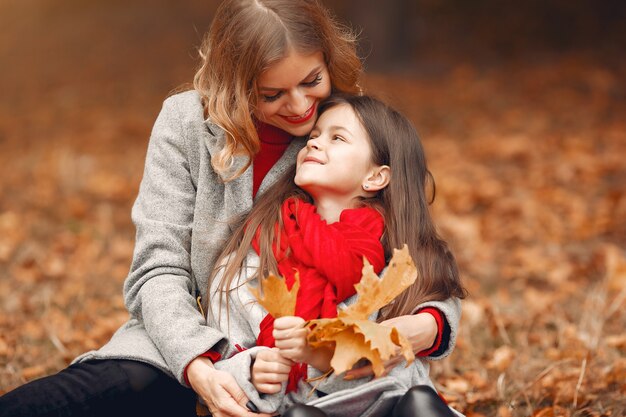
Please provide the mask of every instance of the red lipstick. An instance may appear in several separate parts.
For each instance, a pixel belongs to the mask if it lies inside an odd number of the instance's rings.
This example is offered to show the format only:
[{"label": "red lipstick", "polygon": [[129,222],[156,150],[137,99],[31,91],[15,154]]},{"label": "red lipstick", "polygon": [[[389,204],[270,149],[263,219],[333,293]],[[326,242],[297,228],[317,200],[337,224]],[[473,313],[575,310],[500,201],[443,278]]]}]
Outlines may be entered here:
[{"label": "red lipstick", "polygon": [[317,102],[315,102],[303,115],[299,116],[280,116],[288,122],[292,124],[299,124],[304,123],[308,121],[312,118],[315,113],[316,108],[317,106]]}]

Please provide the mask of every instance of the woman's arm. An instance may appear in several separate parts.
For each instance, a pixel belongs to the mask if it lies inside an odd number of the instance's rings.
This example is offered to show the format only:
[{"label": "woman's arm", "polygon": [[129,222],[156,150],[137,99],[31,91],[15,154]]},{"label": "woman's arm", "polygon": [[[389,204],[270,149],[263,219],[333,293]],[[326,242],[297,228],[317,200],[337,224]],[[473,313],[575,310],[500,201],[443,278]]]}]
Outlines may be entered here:
[{"label": "woman's arm", "polygon": [[191,276],[191,238],[196,191],[190,169],[190,148],[183,120],[183,111],[179,106],[189,107],[189,96],[177,95],[166,100],[154,126],[149,144],[144,173],[137,199],[133,207],[132,216],[137,231],[134,255],[130,273],[124,285],[125,303],[131,316],[143,323],[148,334],[176,378],[184,384],[184,369],[194,359],[222,341],[224,337],[221,332],[207,326],[205,318],[199,311],[193,294],[194,286]]}]

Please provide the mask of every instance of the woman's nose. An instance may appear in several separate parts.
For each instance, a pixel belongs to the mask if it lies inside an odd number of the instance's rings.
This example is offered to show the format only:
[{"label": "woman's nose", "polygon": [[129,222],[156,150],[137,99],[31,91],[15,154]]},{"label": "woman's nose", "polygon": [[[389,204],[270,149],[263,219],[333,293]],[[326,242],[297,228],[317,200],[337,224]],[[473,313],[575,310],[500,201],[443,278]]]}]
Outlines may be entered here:
[{"label": "woman's nose", "polygon": [[292,112],[294,116],[302,115],[309,109],[309,104],[306,96],[301,90],[296,90],[290,94],[290,99],[288,103],[288,107],[291,113]]}]

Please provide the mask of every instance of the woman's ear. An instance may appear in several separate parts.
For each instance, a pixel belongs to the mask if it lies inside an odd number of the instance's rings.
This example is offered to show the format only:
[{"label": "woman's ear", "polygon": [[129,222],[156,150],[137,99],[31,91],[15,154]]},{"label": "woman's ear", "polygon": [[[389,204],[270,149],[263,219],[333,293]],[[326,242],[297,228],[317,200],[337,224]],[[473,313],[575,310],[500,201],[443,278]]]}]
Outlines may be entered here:
[{"label": "woman's ear", "polygon": [[375,192],[379,191],[383,189],[389,184],[390,180],[391,172],[390,167],[386,165],[378,166],[373,168],[363,182],[362,187],[364,191],[369,192]]}]

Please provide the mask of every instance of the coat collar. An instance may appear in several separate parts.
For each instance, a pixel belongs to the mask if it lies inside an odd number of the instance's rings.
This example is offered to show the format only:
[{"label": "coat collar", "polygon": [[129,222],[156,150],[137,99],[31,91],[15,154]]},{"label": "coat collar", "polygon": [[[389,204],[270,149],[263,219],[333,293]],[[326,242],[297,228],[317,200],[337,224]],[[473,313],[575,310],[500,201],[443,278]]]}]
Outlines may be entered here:
[{"label": "coat collar", "polygon": [[[235,179],[224,183],[224,202],[226,206],[227,212],[240,214],[248,211],[252,208],[253,200],[252,195],[253,173],[253,168],[251,164],[244,173]],[[262,182],[256,195],[260,195],[270,187],[285,172],[295,163],[297,153],[303,148],[306,142],[305,137],[301,137],[293,139],[284,153],[274,166],[268,172]],[[206,124],[209,134],[205,141],[207,149],[210,155],[215,155],[225,147],[225,136],[223,130],[207,120]],[[243,167],[248,161],[247,157],[239,155],[234,157],[232,166],[227,170],[221,178],[229,177]]]}]

